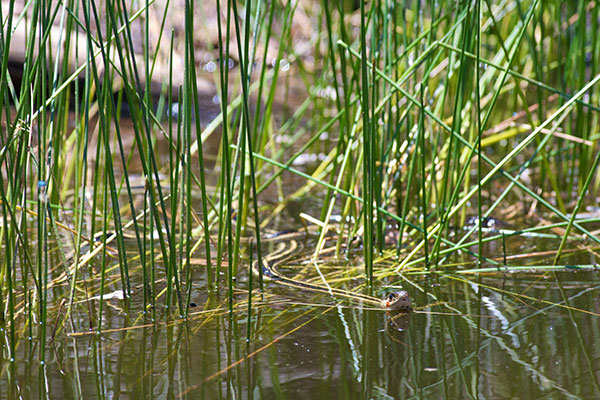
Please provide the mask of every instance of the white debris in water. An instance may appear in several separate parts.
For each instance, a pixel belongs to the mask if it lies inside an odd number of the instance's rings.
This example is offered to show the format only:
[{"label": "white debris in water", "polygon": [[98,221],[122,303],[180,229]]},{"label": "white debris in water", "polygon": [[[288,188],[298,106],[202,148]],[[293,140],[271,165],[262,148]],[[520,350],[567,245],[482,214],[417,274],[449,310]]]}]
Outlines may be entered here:
[{"label": "white debris in water", "polygon": [[[105,294],[102,296],[102,300],[113,300],[111,299],[123,300],[124,298],[123,291],[121,290],[117,290],[111,293]],[[101,300],[101,296],[99,295],[91,298],[89,299],[92,300]]]}]

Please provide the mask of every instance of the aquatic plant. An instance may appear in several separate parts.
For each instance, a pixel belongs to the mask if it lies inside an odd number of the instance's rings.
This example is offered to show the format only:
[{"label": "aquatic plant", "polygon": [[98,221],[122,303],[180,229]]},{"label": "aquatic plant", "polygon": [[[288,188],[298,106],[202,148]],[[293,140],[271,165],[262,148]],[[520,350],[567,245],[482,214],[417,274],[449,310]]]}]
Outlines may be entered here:
[{"label": "aquatic plant", "polygon": [[[468,274],[568,270],[582,253],[596,260],[599,192],[599,14],[594,2],[525,1],[351,2],[246,1],[182,2],[181,6],[168,2],[45,2],[1,3],[0,68],[0,301],[8,376],[16,376],[15,356],[24,353],[39,360],[38,393],[46,393],[48,341],[66,332],[104,331],[108,300],[118,300],[128,326],[189,317],[199,290],[207,307],[225,291],[229,316],[247,311],[247,337],[251,339],[252,307],[236,298],[236,290],[263,288],[263,280],[238,283],[250,274],[248,259],[262,260],[270,250],[265,232],[304,228],[315,236],[312,260],[322,256],[327,243],[335,247],[334,258],[357,257],[365,293],[374,294],[385,279],[410,280],[410,274],[448,274],[471,283]],[[532,250],[522,264],[514,242],[527,235],[544,242],[544,251]],[[512,222],[511,230],[486,226],[491,220]],[[9,378],[9,398],[19,392],[16,381]],[[21,337],[36,338],[36,346],[19,341]],[[577,267],[595,270],[595,261]],[[342,274],[327,276],[347,283]],[[256,253],[247,247],[252,237]]]}]

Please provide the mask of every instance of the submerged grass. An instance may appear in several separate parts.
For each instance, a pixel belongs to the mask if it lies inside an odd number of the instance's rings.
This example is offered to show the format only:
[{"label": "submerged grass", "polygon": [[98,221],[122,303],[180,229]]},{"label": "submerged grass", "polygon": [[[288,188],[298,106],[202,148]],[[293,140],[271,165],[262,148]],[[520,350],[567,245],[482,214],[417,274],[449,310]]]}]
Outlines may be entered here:
[{"label": "submerged grass", "polygon": [[[505,242],[508,237],[562,228],[552,260],[534,269],[569,268],[559,262],[584,237],[591,256],[600,242],[596,217],[578,218],[581,209],[596,213],[600,186],[598,139],[600,45],[596,2],[523,1],[405,2],[360,0],[355,9],[349,2],[215,1],[216,16],[205,29],[216,29],[215,41],[201,48],[198,15],[210,9],[187,0],[183,2],[182,35],[166,27],[175,4],[108,2],[100,9],[95,2],[48,3],[40,1],[0,8],[2,68],[0,72],[0,194],[2,258],[0,308],[8,330],[8,359],[15,359],[20,333],[29,332],[40,340],[35,350],[41,366],[39,392],[46,391],[43,370],[48,351],[45,337],[86,325],[94,331],[104,330],[104,298],[118,290],[125,314],[141,311],[149,321],[188,316],[198,287],[206,297],[226,289],[229,310],[233,313],[237,276],[244,276],[248,237],[254,237],[259,264],[265,255],[261,231],[266,228],[287,229],[290,223],[281,211],[307,212],[320,228],[313,257],[317,259],[333,231],[338,257],[360,245],[367,293],[385,276],[398,277],[408,266],[443,274],[451,257],[461,252],[478,265],[463,272],[480,273],[525,268],[511,265]],[[210,56],[217,62],[212,81],[217,88],[219,116],[202,128],[201,69]],[[378,256],[395,244],[385,243],[390,229],[397,231],[395,259],[386,272],[373,267]],[[25,24],[29,29],[19,70],[8,68],[17,33]],[[518,229],[492,234],[484,232],[487,217],[516,220]],[[56,330],[49,333],[50,313],[63,301],[67,304]],[[486,254],[489,242],[497,242],[504,254]],[[472,214],[478,222],[465,231],[458,230]],[[214,155],[206,147],[212,140],[220,142]],[[203,257],[201,272],[191,260]],[[316,161],[298,166],[310,154]],[[251,337],[249,308],[247,335]],[[116,264],[118,281],[111,276]]]}]

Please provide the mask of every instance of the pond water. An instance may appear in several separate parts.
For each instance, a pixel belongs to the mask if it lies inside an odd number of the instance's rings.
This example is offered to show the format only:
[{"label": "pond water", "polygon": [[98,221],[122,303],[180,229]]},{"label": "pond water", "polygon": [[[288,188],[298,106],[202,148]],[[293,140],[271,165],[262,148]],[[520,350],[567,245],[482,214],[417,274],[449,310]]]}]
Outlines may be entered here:
[{"label": "pond water", "polygon": [[[416,310],[407,314],[395,314],[358,302],[341,301],[330,296],[267,282],[263,292],[254,291],[251,319],[248,327],[247,274],[240,274],[232,313],[228,311],[225,278],[219,291],[207,292],[202,268],[195,268],[193,301],[196,305],[188,320],[166,319],[164,306],[157,305],[155,320],[151,311],[143,313],[142,295],[134,295],[128,317],[120,299],[104,300],[103,333],[91,330],[87,307],[76,307],[68,327],[51,340],[53,327],[48,327],[48,362],[40,367],[36,354],[39,341],[21,337],[18,358],[2,375],[2,397],[13,397],[17,386],[23,397],[36,397],[45,386],[50,398],[111,398],[204,398],[208,399],[359,398],[521,398],[525,392],[528,398],[594,398],[600,391],[598,380],[600,360],[598,319],[600,308],[597,271],[530,273],[499,273],[472,275],[454,273],[393,275],[379,281],[373,293],[378,296],[401,287],[409,292]],[[359,250],[357,256],[324,269],[329,278],[354,266],[353,272],[338,281],[347,289],[361,285]],[[280,269],[286,275],[305,265],[298,263]],[[530,247],[536,239],[518,238],[523,249]],[[89,307],[97,313],[98,301],[91,298]],[[312,237],[305,244],[308,249],[315,245]],[[317,274],[309,269],[304,279]],[[56,318],[57,308],[48,311]]]}]

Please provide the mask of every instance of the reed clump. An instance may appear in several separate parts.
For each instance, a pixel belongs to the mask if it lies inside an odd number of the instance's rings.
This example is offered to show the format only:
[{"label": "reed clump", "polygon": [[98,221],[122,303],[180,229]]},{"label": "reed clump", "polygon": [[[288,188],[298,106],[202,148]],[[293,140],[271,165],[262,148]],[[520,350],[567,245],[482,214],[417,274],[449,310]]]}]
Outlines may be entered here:
[{"label": "reed clump", "polygon": [[[539,268],[567,268],[572,250],[584,240],[590,251],[599,244],[597,203],[600,187],[598,139],[599,68],[598,9],[591,1],[458,2],[454,1],[422,2],[359,1],[354,8],[349,2],[216,1],[208,6],[187,0],[143,3],[107,2],[100,10],[97,2],[27,3],[26,7],[2,6],[0,90],[0,260],[0,304],[10,359],[17,353],[24,331],[40,340],[35,352],[42,363],[48,355],[47,338],[86,327],[101,332],[108,314],[106,302],[116,300],[133,325],[139,312],[153,321],[188,315],[196,293],[227,293],[228,309],[233,312],[237,277],[248,275],[248,237],[252,237],[258,262],[270,251],[261,240],[267,230],[301,229],[304,222],[316,228],[313,257],[317,260],[328,242],[338,258],[351,248],[358,249],[367,293],[384,277],[399,276],[409,267],[420,272],[454,270],[449,261],[475,262],[470,272],[510,270],[512,258],[505,242],[524,234],[543,234],[540,240],[552,240],[552,255],[539,261]],[[491,217],[519,223],[515,230],[489,233],[483,223]],[[18,69],[8,67],[23,26],[28,28]],[[291,223],[284,211],[303,216]],[[204,29],[213,40],[202,42]],[[393,229],[394,243],[385,240]]]}]

